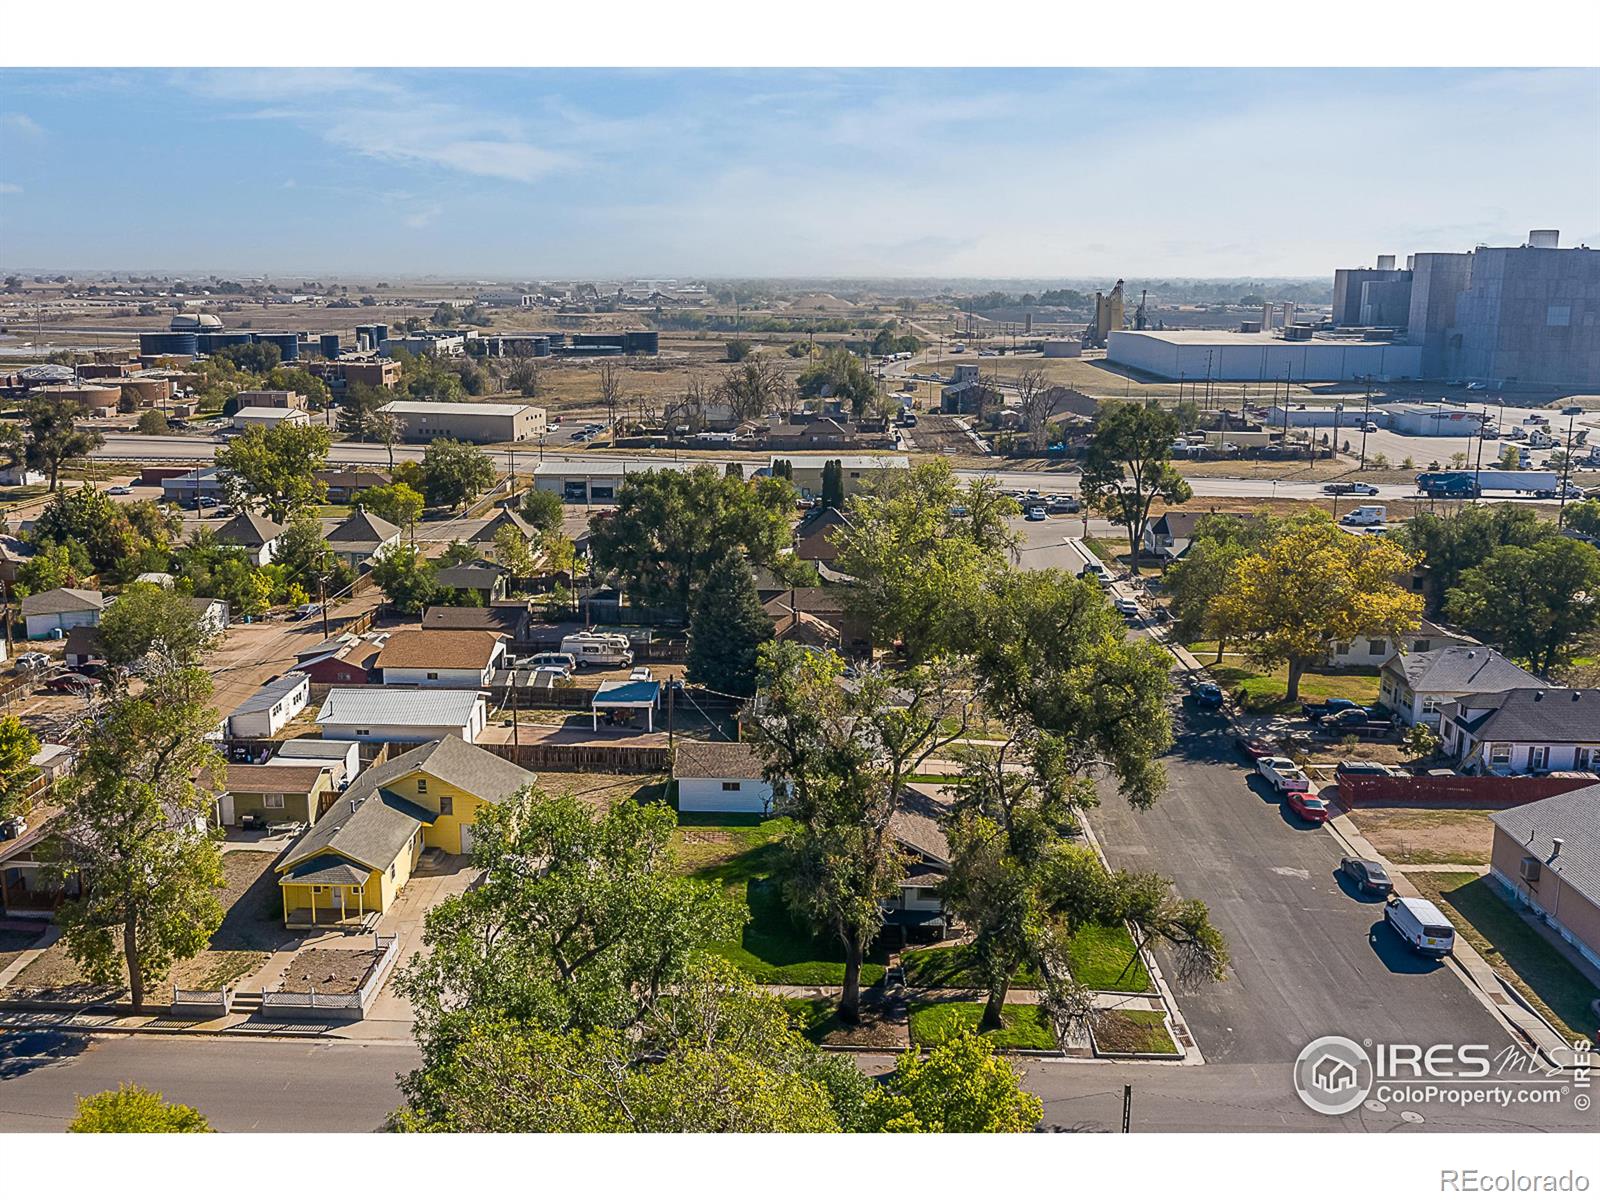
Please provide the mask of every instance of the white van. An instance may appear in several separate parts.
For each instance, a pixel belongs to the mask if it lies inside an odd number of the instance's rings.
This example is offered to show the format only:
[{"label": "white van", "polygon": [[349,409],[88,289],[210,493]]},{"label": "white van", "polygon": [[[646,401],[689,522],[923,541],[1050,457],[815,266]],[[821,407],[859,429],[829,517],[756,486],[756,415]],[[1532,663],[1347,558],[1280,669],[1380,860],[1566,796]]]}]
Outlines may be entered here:
[{"label": "white van", "polygon": [[577,664],[583,666],[631,666],[633,661],[631,646],[626,636],[618,634],[584,633],[565,636],[560,645],[560,653],[572,655]]},{"label": "white van", "polygon": [[1451,953],[1455,938],[1455,931],[1448,920],[1435,904],[1424,899],[1391,895],[1385,907],[1385,920],[1401,939],[1418,953],[1428,957],[1443,958]]}]

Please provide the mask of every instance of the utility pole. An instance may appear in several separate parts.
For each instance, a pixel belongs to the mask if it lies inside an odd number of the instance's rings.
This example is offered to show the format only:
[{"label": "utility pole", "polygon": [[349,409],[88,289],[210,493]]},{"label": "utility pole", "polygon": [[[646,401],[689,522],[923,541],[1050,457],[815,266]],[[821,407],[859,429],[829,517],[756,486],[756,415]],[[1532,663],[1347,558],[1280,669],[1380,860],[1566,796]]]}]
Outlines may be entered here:
[{"label": "utility pole", "polygon": [[515,661],[513,661],[509,671],[509,689],[513,718],[513,746],[517,748],[520,744],[520,713]]},{"label": "utility pole", "polygon": [[1365,394],[1359,470],[1364,471],[1365,467],[1367,448],[1367,433],[1370,422],[1371,388],[1371,375],[1366,377],[1366,389]]},{"label": "utility pole", "polygon": [[326,591],[326,582],[325,577],[318,576],[319,602],[324,639],[328,639],[330,635],[330,630]]},{"label": "utility pole", "polygon": [[1575,405],[1564,410],[1569,417],[1569,427],[1562,470],[1558,514],[1558,529],[1564,528],[1564,512],[1566,503],[1572,465],[1572,448],[1575,418],[1583,409]]},{"label": "utility pole", "polygon": [[673,719],[675,694],[677,689],[673,685],[675,681],[669,676],[667,692],[667,727],[669,756],[674,746],[674,724]]}]

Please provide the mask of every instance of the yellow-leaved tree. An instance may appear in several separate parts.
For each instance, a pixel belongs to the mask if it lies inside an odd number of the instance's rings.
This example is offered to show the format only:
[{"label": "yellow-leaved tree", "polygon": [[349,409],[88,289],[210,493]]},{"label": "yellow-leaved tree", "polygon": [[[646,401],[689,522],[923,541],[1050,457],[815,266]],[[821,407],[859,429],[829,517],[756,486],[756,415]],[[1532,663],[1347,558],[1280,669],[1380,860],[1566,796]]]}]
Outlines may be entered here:
[{"label": "yellow-leaved tree", "polygon": [[1287,700],[1297,700],[1302,673],[1328,654],[1331,642],[1364,637],[1395,639],[1419,626],[1424,601],[1401,583],[1418,560],[1393,539],[1349,533],[1337,526],[1327,514],[1317,512],[1286,522],[1264,544],[1235,563],[1225,587],[1213,602],[1208,626],[1223,631],[1255,663],[1268,669],[1287,664]]}]

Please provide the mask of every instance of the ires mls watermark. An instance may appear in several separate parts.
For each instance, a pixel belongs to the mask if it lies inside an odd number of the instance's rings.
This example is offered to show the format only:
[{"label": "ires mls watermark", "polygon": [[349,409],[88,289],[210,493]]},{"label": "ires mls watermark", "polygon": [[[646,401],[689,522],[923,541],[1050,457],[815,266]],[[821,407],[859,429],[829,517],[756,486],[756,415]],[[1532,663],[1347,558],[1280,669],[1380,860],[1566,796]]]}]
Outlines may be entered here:
[{"label": "ires mls watermark", "polygon": [[1570,1071],[1547,1068],[1532,1056],[1512,1047],[1495,1054],[1488,1045],[1376,1043],[1332,1035],[1315,1039],[1302,1050],[1293,1067],[1294,1089],[1306,1106],[1323,1115],[1342,1116],[1365,1104],[1373,1107],[1391,1104],[1512,1107],[1527,1104],[1571,1104],[1579,1113],[1590,1109],[1591,1044],[1583,1039],[1574,1044],[1574,1063]]}]

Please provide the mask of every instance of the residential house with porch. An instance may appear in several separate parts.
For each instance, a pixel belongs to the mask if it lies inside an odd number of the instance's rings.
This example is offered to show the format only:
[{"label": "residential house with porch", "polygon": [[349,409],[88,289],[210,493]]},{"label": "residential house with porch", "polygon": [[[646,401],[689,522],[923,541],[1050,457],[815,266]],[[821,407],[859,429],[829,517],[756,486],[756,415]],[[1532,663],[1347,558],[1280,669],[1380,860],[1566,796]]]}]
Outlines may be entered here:
[{"label": "residential house with porch", "polygon": [[1326,662],[1333,667],[1381,667],[1395,654],[1407,655],[1423,653],[1447,647],[1469,647],[1481,645],[1476,639],[1461,631],[1453,630],[1423,618],[1418,629],[1394,639],[1385,634],[1364,636],[1345,641],[1330,641]]},{"label": "residential house with porch", "polygon": [[950,808],[933,790],[919,785],[908,785],[902,793],[901,802],[889,822],[889,832],[909,857],[896,897],[885,905],[886,925],[899,926],[904,937],[939,940],[947,936],[949,923],[940,891],[950,872],[951,850],[943,828]]},{"label": "residential house with porch", "polygon": [[445,736],[364,771],[276,866],[285,924],[290,929],[367,925],[388,909],[412,875],[425,849],[435,848],[446,854],[471,854],[474,824],[485,805],[505,801],[533,782],[535,775],[488,751]]},{"label": "residential house with porch", "polygon": [[514,643],[522,643],[528,640],[531,613],[526,602],[511,602],[486,606],[467,606],[435,605],[425,609],[421,623],[423,631],[446,630],[481,630],[495,633]]},{"label": "residential house with porch", "polygon": [[505,597],[510,576],[509,570],[498,564],[482,558],[435,569],[434,580],[438,587],[465,594],[466,598],[492,603]]},{"label": "residential house with porch", "polygon": [[1600,691],[1542,686],[1514,688],[1508,691],[1468,695],[1445,704],[1441,710],[1440,733],[1444,751],[1455,758],[1458,769],[1468,774],[1522,775],[1561,771],[1592,771],[1600,769]]},{"label": "residential house with porch", "polygon": [[1541,680],[1489,647],[1455,645],[1408,655],[1393,654],[1380,670],[1380,700],[1407,726],[1423,724],[1438,728],[1442,706],[1472,694],[1505,692],[1514,688],[1547,686]]}]

